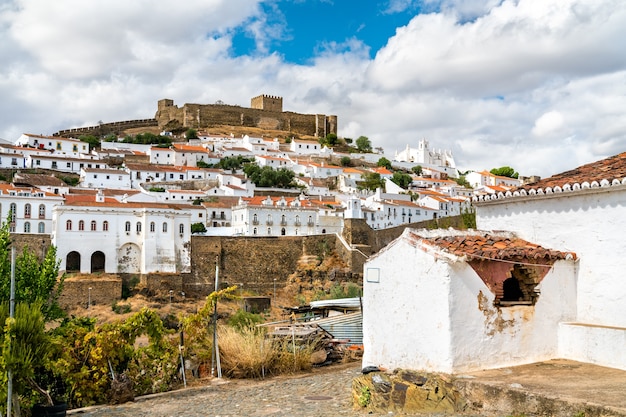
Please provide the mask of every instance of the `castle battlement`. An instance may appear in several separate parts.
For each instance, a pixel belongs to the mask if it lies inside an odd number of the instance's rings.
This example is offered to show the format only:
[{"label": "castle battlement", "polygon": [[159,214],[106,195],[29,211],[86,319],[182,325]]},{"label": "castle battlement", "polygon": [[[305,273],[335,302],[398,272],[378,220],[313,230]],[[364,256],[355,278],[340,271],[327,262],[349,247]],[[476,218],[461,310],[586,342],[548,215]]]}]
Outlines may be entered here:
[{"label": "castle battlement", "polygon": [[175,128],[209,128],[216,125],[247,126],[273,130],[281,130],[303,135],[323,137],[331,133],[337,134],[337,116],[320,114],[304,114],[283,111],[283,98],[279,96],[263,94],[252,98],[250,108],[217,104],[193,104],[187,103],[182,106],[176,106],[171,99],[163,99],[158,101],[158,108],[155,118],[158,122],[159,127],[164,130],[171,130]]}]

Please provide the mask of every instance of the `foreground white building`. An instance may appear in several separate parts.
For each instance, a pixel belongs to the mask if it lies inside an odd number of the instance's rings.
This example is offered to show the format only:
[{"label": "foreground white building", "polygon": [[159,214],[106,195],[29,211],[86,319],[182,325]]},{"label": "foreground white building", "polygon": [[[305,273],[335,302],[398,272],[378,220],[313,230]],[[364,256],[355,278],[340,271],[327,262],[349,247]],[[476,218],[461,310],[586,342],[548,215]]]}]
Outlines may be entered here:
[{"label": "foreground white building", "polygon": [[550,359],[558,356],[558,329],[561,322],[573,319],[576,313],[575,254],[548,249],[521,239],[510,233],[406,229],[403,235],[367,261],[364,268],[363,324],[364,346],[363,365],[390,368],[416,369],[434,372],[455,373],[508,366]]},{"label": "foreground white building", "polygon": [[485,197],[475,202],[477,227],[513,231],[521,237],[547,246],[566,248],[577,253],[580,259],[579,268],[575,271],[576,291],[572,296],[576,307],[575,316],[560,323],[558,331],[559,357],[597,364],[626,370],[626,282],[621,275],[626,268],[626,259],[622,255],[626,250],[626,242],[622,232],[626,226],[626,152],[604,160],[578,167],[574,172],[559,174],[528,186],[517,192]]},{"label": "foreground white building", "polygon": [[621,255],[626,249],[622,231],[626,225],[626,152],[546,179],[512,192],[493,194],[475,199],[477,227],[482,230],[504,230],[508,232],[444,232],[409,231],[367,262],[364,273],[364,365],[411,368],[445,372],[460,372],[517,365],[558,358],[567,359],[626,370],[626,284],[621,274],[626,268],[626,260]]}]

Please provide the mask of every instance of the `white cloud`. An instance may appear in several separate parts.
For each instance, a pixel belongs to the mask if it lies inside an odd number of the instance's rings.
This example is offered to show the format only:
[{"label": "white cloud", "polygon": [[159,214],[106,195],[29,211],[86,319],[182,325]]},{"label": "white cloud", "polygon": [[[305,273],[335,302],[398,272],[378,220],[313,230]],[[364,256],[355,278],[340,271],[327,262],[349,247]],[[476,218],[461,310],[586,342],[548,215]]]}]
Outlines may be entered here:
[{"label": "white cloud", "polygon": [[534,126],[532,130],[532,133],[537,136],[544,136],[552,133],[556,131],[562,127],[564,122],[563,117],[560,112],[556,111],[550,111],[540,116],[536,121]]},{"label": "white cloud", "polygon": [[[285,110],[338,115],[340,134],[350,137],[369,136],[374,147],[383,147],[389,155],[425,137],[434,148],[451,149],[460,168],[479,170],[508,165],[525,175],[549,175],[626,150],[626,58],[621,41],[626,38],[626,4],[619,0],[535,0],[470,2],[448,0],[435,5],[441,12],[415,16],[370,60],[368,46],[352,38],[341,44],[327,43],[307,65],[286,64],[279,54],[231,57],[231,36],[248,23],[257,22],[250,30],[260,44],[281,35],[279,26],[269,27],[257,0],[124,1],[88,2],[77,0],[27,0],[0,5],[0,56],[6,57],[0,69],[0,137],[14,141],[23,132],[50,134],[60,129],[96,123],[154,116],[157,99],[172,98],[178,104],[224,102],[248,107],[251,97],[263,93],[283,95]],[[398,1],[396,7],[413,7],[417,3]]]}]

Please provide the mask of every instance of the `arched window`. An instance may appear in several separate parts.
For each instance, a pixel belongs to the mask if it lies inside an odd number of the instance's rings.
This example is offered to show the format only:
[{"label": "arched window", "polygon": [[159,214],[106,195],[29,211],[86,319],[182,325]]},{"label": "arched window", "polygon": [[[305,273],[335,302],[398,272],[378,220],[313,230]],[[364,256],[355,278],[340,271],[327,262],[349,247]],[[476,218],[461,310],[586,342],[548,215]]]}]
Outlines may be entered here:
[{"label": "arched window", "polygon": [[96,231],[97,229],[97,224],[95,220],[92,220],[90,223],[90,230],[92,231]]},{"label": "arched window", "polygon": [[71,231],[72,229],[72,222],[71,220],[67,220],[66,223],[66,229],[67,231]]},{"label": "arched window", "polygon": [[179,234],[182,234],[180,235],[184,234],[184,226],[185,225],[181,224],[179,226]]},{"label": "arched window", "polygon": [[101,230],[105,231],[108,231],[109,225],[108,221],[103,221],[103,229]]},{"label": "arched window", "polygon": [[257,229],[256,226],[253,230],[253,235],[257,235]]},{"label": "arched window", "polygon": [[10,206],[10,214],[11,222],[15,222],[16,218],[16,205],[15,203],[11,203]]},{"label": "arched window", "polygon": [[28,202],[24,207],[24,217],[26,218],[30,218],[31,216],[31,206]]},{"label": "arched window", "polygon": [[168,225],[165,221],[162,225],[162,231],[163,233],[167,233],[168,229]]},{"label": "arched window", "polygon": [[142,229],[142,224],[141,222],[137,222],[136,225],[136,230],[137,234],[141,233]]},{"label": "arched window", "polygon": [[84,231],[84,221],[82,220],[80,220],[78,224],[78,230],[80,231]]},{"label": "arched window", "polygon": [[130,232],[131,228],[131,224],[128,220],[126,223],[125,221],[125,230],[126,232]]},{"label": "arched window", "polygon": [[267,234],[270,235],[271,235],[271,228],[267,228]]},{"label": "arched window", "polygon": [[258,224],[258,217],[256,213],[253,216],[253,223],[254,225]]},{"label": "arched window", "polygon": [[151,232],[155,232],[155,222],[150,222],[150,227],[149,225],[150,231]]},{"label": "arched window", "polygon": [[24,225],[24,233],[30,233],[30,228],[31,230],[30,224],[29,222],[25,222]]},{"label": "arched window", "polygon": [[286,234],[286,230],[285,228],[281,228],[281,235],[285,236],[284,235]]},{"label": "arched window", "polygon": [[45,217],[46,209],[44,204],[40,204],[39,207],[39,217],[40,219],[44,219]]},{"label": "arched window", "polygon": [[38,233],[45,233],[45,226],[44,222],[39,222],[38,227]]}]

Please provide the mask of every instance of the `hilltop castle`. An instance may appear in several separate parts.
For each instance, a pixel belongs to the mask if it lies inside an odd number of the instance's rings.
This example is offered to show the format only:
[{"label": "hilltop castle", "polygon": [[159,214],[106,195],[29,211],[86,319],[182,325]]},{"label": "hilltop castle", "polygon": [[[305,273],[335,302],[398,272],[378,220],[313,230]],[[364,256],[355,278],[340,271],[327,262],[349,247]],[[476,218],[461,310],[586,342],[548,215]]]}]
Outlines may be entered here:
[{"label": "hilltop castle", "polygon": [[108,123],[102,123],[97,126],[92,126],[68,129],[57,132],[54,136],[77,137],[82,134],[97,134],[101,135],[110,133],[121,134],[124,130],[132,128],[157,126],[162,130],[173,130],[177,128],[208,128],[219,125],[254,127],[270,130],[281,130],[300,135],[319,137],[324,137],[329,134],[337,134],[337,115],[305,114],[283,111],[283,98],[278,96],[260,95],[252,98],[250,108],[226,104],[219,102],[215,104],[193,104],[187,103],[180,107],[174,105],[174,101],[170,99],[158,100],[156,116],[152,119],[132,120]]},{"label": "hilltop castle", "polygon": [[331,133],[337,134],[337,116],[333,115],[315,114],[314,115],[283,111],[283,101],[282,97],[267,95],[261,95],[252,98],[250,108],[223,104],[194,104],[186,103],[181,107],[175,106],[173,100],[169,99],[158,100],[158,109],[155,116],[159,127],[165,130],[180,128],[203,128],[220,125],[242,126],[293,132],[298,134],[319,137],[323,137]]}]

